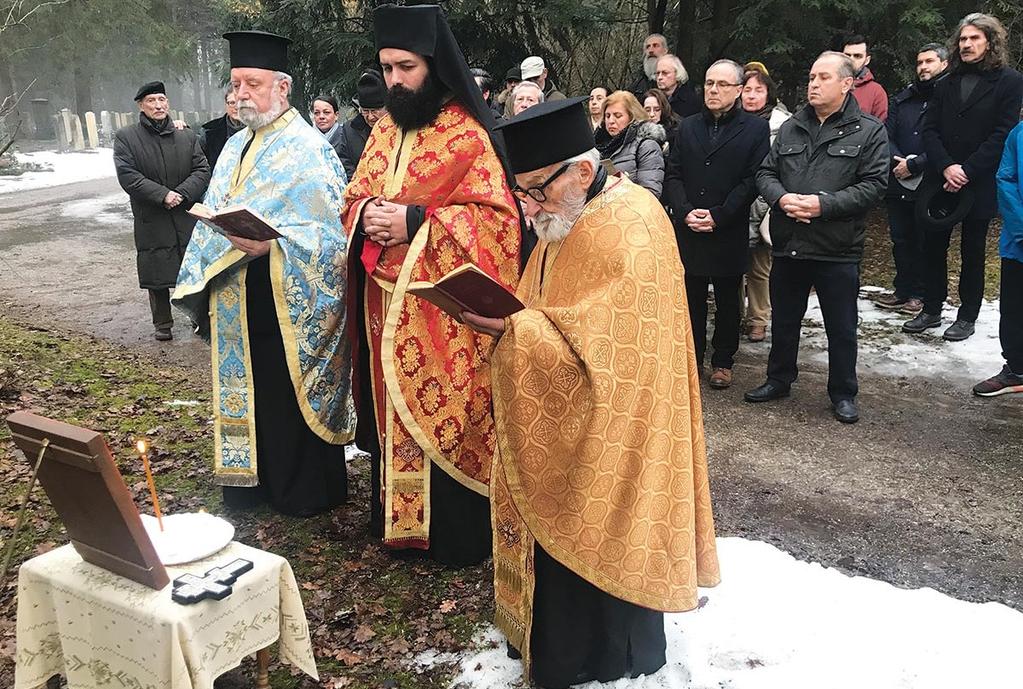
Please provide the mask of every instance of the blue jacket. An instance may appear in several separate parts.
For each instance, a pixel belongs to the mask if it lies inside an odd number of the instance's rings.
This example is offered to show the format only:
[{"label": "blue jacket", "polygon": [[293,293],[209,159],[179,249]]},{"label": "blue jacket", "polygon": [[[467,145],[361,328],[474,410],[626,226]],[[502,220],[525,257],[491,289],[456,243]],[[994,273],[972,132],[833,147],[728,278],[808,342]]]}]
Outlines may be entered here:
[{"label": "blue jacket", "polygon": [[1000,165],[996,174],[997,192],[999,209],[1004,219],[1000,238],[1000,257],[1023,262],[1023,187],[1023,157],[1020,150],[1023,137],[1023,123],[1019,123],[1008,135],[1003,152]]},{"label": "blue jacket", "polygon": [[[887,131],[892,168],[895,168],[895,156],[904,158],[910,155],[916,155],[907,164],[911,173],[920,174],[926,169],[927,155],[924,150],[922,133],[924,118],[930,98],[937,83],[946,77],[948,72],[944,72],[928,82],[914,82],[891,98],[885,126]],[[887,197],[909,200],[915,198],[916,192],[905,188],[892,176],[888,186]]]}]

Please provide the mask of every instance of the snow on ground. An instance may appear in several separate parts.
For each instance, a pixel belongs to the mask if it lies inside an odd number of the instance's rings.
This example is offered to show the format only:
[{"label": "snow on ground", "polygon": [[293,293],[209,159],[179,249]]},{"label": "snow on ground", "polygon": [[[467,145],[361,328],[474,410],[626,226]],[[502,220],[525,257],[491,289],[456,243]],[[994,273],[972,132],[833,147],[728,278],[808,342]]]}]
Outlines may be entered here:
[{"label": "snow on ground", "polygon": [[[977,604],[960,601],[930,589],[904,590],[870,578],[848,576],[836,570],[800,561],[766,543],[735,538],[719,538],[718,543],[723,582],[717,587],[700,591],[708,600],[703,608],[686,613],[665,615],[669,663],[653,676],[583,685],[587,689],[906,689],[962,689],[966,687],[1021,689],[1023,678],[1017,655],[1023,634],[1023,614],[998,603]],[[521,663],[507,658],[503,636],[493,628],[480,638],[484,650],[462,656],[453,686],[492,689],[520,686]],[[450,660],[446,657],[421,657],[421,665]]]},{"label": "snow on ground", "polygon": [[30,171],[17,176],[0,176],[0,194],[48,187],[115,176],[112,148],[100,148],[93,151],[86,151],[67,153],[60,153],[49,151],[16,154],[19,162],[42,166],[46,171]]},{"label": "snow on ground", "polygon": [[65,203],[61,207],[61,215],[77,218],[88,219],[95,223],[118,224],[132,219],[129,197],[124,193],[118,193],[109,195]]},{"label": "snow on ground", "polygon": [[[880,309],[870,299],[861,297],[859,303],[858,371],[889,376],[942,377],[971,384],[997,373],[1004,364],[998,337],[999,305],[997,300],[983,302],[973,337],[961,342],[947,342],[940,336],[954,321],[957,309],[946,303],[943,314],[944,322],[940,328],[930,329],[923,334],[911,335],[901,331],[902,324],[913,317],[899,312]],[[809,360],[827,367],[827,344],[822,315],[816,294],[811,294],[801,339],[802,361],[809,349]],[[768,353],[769,340],[764,344],[753,344],[743,341],[743,351]],[[861,294],[867,295],[881,290],[873,287],[864,287]]]}]

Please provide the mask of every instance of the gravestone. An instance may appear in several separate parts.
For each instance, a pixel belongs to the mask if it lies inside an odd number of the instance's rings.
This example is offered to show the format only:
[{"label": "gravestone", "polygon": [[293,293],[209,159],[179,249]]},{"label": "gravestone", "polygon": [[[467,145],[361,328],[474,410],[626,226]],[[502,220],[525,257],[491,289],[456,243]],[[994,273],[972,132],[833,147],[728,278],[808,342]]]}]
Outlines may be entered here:
[{"label": "gravestone", "polygon": [[114,126],[114,122],[109,111],[103,110],[100,114],[100,134],[102,142],[108,144],[112,142],[115,131]]},{"label": "gravestone", "polygon": [[59,149],[62,153],[71,150],[73,146],[73,133],[71,115],[70,111],[66,108],[61,110],[56,117],[56,126],[58,138]]},{"label": "gravestone", "polygon": [[82,125],[79,117],[76,113],[71,115],[72,131],[72,148],[77,151],[84,150],[85,148],[85,143]]},{"label": "gravestone", "polygon": [[86,139],[88,148],[93,149],[97,148],[99,145],[99,132],[97,126],[96,115],[91,111],[85,112],[85,121]]}]

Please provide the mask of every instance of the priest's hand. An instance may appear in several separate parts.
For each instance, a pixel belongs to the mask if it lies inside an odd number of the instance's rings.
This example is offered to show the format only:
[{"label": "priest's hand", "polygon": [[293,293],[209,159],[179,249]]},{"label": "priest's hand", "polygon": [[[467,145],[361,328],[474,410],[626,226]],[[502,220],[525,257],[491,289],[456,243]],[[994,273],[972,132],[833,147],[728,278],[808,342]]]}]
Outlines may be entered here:
[{"label": "priest's hand", "polygon": [[240,237],[230,236],[228,238],[232,245],[237,249],[252,257],[259,257],[269,253],[272,240],[260,241],[252,240]]},{"label": "priest's hand", "polygon": [[463,311],[461,314],[462,322],[475,331],[497,338],[502,336],[506,327],[504,319],[484,317],[469,311]]},{"label": "priest's hand", "polygon": [[362,216],[364,230],[369,239],[385,247],[389,247],[408,242],[408,233],[406,221],[407,206],[393,203],[378,197],[365,205]]}]

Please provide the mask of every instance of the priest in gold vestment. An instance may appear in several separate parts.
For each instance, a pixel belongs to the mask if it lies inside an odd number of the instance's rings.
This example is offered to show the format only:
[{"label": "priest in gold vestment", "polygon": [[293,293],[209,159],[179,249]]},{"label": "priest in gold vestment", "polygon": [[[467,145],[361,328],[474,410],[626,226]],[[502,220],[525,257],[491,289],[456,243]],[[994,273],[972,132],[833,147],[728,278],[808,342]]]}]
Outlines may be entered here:
[{"label": "priest in gold vestment", "polygon": [[549,688],[649,674],[665,665],[664,612],[694,609],[698,586],[713,586],[719,582],[697,370],[683,278],[671,223],[655,196],[623,177],[608,176],[600,165],[582,98],[537,105],[502,125],[517,184],[514,188],[540,239],[524,271],[517,294],[526,308],[501,321],[463,313],[470,326],[499,339],[491,356],[494,410],[499,439],[491,486],[497,624],[524,659],[526,671],[538,685]]},{"label": "priest in gold vestment", "polygon": [[485,360],[492,342],[406,290],[412,281],[436,281],[454,268],[470,262],[513,291],[519,279],[521,218],[510,189],[510,177],[489,130],[495,123],[438,6],[381,6],[374,13],[379,58],[388,88],[388,113],[374,127],[346,194],[342,217],[351,240],[349,260],[356,357],[357,445],[370,452],[373,465],[371,528],[389,548],[427,550],[432,558],[454,567],[479,562],[491,555],[489,483],[496,437],[491,409],[489,366]]}]

